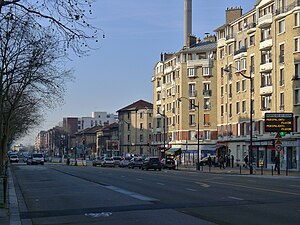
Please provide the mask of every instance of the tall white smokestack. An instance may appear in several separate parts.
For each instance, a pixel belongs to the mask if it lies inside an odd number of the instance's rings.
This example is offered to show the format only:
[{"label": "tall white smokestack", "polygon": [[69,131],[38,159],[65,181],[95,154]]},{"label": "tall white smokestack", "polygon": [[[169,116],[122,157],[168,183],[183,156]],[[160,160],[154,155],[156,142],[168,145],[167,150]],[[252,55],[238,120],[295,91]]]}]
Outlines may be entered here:
[{"label": "tall white smokestack", "polygon": [[187,47],[189,46],[189,35],[193,34],[192,33],[192,0],[184,0],[184,46]]}]

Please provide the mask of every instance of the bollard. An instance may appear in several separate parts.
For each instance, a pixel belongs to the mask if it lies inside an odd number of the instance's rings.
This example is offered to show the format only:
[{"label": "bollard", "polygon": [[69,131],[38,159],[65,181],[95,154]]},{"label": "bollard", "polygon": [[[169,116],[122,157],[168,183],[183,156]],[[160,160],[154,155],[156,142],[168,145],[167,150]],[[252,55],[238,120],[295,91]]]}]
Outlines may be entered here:
[{"label": "bollard", "polygon": [[242,172],[241,168],[241,164],[240,166],[240,174],[242,174],[242,173],[241,170]]},{"label": "bollard", "polygon": [[273,177],[273,165],[271,168],[272,175]]}]

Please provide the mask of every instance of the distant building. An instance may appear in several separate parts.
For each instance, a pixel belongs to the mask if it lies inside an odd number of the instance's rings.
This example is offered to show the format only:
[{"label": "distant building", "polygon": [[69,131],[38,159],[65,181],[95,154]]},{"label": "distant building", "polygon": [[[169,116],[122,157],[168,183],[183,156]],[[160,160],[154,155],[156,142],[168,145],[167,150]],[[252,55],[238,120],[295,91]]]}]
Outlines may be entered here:
[{"label": "distant building", "polygon": [[47,131],[40,131],[37,136],[35,140],[35,150],[37,151],[41,151],[46,150],[47,146]]},{"label": "distant building", "polygon": [[157,152],[153,152],[150,145],[150,141],[152,138],[153,126],[152,128],[153,105],[152,103],[143,100],[139,100],[117,111],[118,115],[119,123],[119,128],[120,154],[124,155],[128,153],[132,154],[143,155],[157,155]]},{"label": "distant building", "polygon": [[78,118],[77,128],[79,132],[80,131],[84,130],[84,129],[96,126],[105,126],[118,121],[115,115],[111,113],[103,112],[92,112],[92,117],[84,117]]}]

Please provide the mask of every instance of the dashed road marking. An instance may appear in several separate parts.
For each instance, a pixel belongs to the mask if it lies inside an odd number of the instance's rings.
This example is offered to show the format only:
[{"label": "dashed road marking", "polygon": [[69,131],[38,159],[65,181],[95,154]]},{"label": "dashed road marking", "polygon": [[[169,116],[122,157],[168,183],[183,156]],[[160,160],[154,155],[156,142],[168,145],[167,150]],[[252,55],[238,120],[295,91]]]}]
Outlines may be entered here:
[{"label": "dashed road marking", "polygon": [[127,190],[112,186],[103,186],[106,188],[110,190],[112,190],[116,192],[121,193],[128,196],[144,201],[158,201],[158,199],[153,198],[143,195],[133,192]]},{"label": "dashed road marking", "polygon": [[136,180],[141,181],[144,179],[138,178],[136,178]]},{"label": "dashed road marking", "polygon": [[228,196],[228,198],[236,200],[240,200],[240,201],[244,200],[244,199],[236,197],[230,196]]},{"label": "dashed road marking", "polygon": [[197,184],[202,185],[200,186],[207,188],[211,186],[205,183],[199,182],[194,182]]},{"label": "dashed road marking", "polygon": [[166,184],[160,183],[156,183],[159,185],[165,186],[164,185]]},{"label": "dashed road marking", "polygon": [[184,189],[188,191],[193,191],[193,192],[197,191],[197,190],[189,188]]}]

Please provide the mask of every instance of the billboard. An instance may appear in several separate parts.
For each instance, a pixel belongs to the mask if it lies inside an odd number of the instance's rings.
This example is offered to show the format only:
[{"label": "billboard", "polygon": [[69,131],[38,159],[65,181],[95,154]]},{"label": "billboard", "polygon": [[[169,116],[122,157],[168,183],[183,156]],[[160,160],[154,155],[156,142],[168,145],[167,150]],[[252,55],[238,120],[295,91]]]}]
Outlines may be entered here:
[{"label": "billboard", "polygon": [[265,113],[265,132],[293,132],[293,113]]}]

